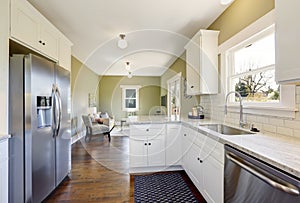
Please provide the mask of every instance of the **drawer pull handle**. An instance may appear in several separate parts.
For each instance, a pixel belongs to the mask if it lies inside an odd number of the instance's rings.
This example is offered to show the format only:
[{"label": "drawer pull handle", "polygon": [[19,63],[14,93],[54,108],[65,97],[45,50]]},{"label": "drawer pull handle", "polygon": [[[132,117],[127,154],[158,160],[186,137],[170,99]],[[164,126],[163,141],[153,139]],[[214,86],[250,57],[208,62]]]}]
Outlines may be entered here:
[{"label": "drawer pull handle", "polygon": [[147,143],[144,143],[144,145],[147,145]]}]

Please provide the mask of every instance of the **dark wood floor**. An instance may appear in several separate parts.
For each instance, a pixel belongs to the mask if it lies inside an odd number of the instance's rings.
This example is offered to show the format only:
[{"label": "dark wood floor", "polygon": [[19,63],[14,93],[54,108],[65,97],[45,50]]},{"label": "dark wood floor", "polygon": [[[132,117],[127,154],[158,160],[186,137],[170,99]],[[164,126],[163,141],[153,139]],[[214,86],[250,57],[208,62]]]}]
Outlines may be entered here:
[{"label": "dark wood floor", "polygon": [[[129,148],[128,137],[112,137],[111,143],[108,142],[108,138],[102,136],[100,137],[93,137],[90,142],[85,142],[83,139],[72,145],[72,169],[71,173],[49,197],[43,202],[103,202],[111,203],[134,202],[133,196],[134,192],[133,177],[128,174],[129,159],[128,156]],[[181,172],[182,175],[200,203],[204,201],[201,195],[193,185],[185,173]]]}]

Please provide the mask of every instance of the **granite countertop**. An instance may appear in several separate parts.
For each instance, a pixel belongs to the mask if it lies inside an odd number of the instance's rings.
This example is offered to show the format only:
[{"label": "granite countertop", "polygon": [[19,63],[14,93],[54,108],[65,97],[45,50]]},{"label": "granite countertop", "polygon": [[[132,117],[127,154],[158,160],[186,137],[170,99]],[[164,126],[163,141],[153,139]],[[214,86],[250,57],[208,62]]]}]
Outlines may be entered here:
[{"label": "granite countertop", "polygon": [[126,121],[130,124],[137,124],[160,123],[181,123],[185,125],[196,130],[200,130],[200,132],[205,132],[206,135],[215,140],[221,143],[229,145],[247,153],[274,166],[300,178],[300,139],[292,137],[286,136],[275,136],[267,135],[260,133],[245,135],[223,135],[203,127],[199,127],[199,124],[220,123],[213,120],[207,119],[190,119],[183,117],[179,120],[171,120],[170,118],[161,116],[137,116]]},{"label": "granite countertop", "polygon": [[8,139],[12,136],[5,134],[0,134],[0,141],[7,139]]}]

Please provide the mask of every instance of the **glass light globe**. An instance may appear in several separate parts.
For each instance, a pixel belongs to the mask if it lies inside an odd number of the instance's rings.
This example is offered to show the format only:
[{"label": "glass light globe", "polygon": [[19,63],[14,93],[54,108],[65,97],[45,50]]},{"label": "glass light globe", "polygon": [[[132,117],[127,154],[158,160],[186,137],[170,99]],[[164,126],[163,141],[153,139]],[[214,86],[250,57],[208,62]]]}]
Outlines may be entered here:
[{"label": "glass light globe", "polygon": [[127,41],[124,39],[120,39],[118,42],[118,47],[122,49],[125,49],[128,45]]}]

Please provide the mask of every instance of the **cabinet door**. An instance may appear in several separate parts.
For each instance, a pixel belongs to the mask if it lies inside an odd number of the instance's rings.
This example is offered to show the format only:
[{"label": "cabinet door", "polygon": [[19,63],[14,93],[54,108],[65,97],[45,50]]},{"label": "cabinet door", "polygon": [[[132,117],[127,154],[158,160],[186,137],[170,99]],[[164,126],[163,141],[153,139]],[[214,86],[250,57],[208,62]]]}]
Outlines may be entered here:
[{"label": "cabinet door", "polygon": [[38,41],[39,33],[39,22],[37,17],[36,10],[26,1],[12,0],[11,5],[11,36],[19,41],[20,41],[36,49],[40,48],[39,47]]},{"label": "cabinet door", "polygon": [[187,45],[186,56],[186,64],[187,84],[187,94],[190,95],[196,95],[200,93],[200,77],[199,73],[200,63],[199,56],[200,54],[199,49],[200,49],[198,45],[195,43],[191,43],[188,47]]},{"label": "cabinet door", "polygon": [[203,94],[217,94],[218,92],[218,37],[219,33],[218,31],[208,30],[202,30],[201,33],[199,45],[201,47],[200,50],[200,84],[200,93]]},{"label": "cabinet door", "polygon": [[300,33],[299,20],[300,15],[299,11],[300,5],[300,0],[289,0],[285,1],[279,0],[275,0],[276,24],[275,28],[276,30],[275,40],[276,48],[275,55],[276,53],[276,66],[275,77],[276,81],[281,83],[298,82],[300,81],[300,68],[299,52],[300,42],[299,37]]},{"label": "cabinet door", "polygon": [[8,141],[6,140],[2,141],[0,141],[0,179],[0,202],[3,203],[7,203],[8,201]]},{"label": "cabinet door", "polygon": [[224,168],[223,164],[222,164],[213,157],[209,156],[207,159],[203,160],[202,166],[203,168],[203,172],[204,172],[202,181],[201,181],[203,185],[203,191],[202,193],[205,198],[208,202],[214,202],[218,203],[219,202],[223,202],[223,186]]},{"label": "cabinet door", "polygon": [[181,163],[182,154],[181,145],[182,145],[181,138],[182,138],[181,133],[181,125],[177,124],[168,124],[167,128],[166,141],[166,164],[167,166],[176,165],[180,165]]},{"label": "cabinet door", "polygon": [[150,139],[148,137],[148,166],[165,166],[165,145],[164,136],[166,135],[159,135]]},{"label": "cabinet door", "polygon": [[40,27],[40,28],[39,45],[40,51],[56,60],[58,60],[58,50],[59,38],[59,34],[56,30],[51,24],[46,21],[43,21]]},{"label": "cabinet door", "polygon": [[130,152],[129,150],[130,156],[130,167],[146,167],[148,164],[148,160],[147,156],[148,152],[148,147],[147,138],[141,136],[140,138],[134,137],[130,137]]},{"label": "cabinet door", "polygon": [[59,40],[59,65],[67,70],[71,71],[71,47],[72,45],[70,41],[63,36],[61,35],[60,39]]},{"label": "cabinet door", "polygon": [[189,150],[188,150],[186,158],[186,166],[188,170],[188,172],[187,172],[190,178],[193,182],[196,187],[197,187],[200,192],[201,190],[201,183],[203,171],[202,165],[200,162],[200,155],[199,157],[200,152],[200,148],[194,144],[193,144]]},{"label": "cabinet door", "polygon": [[182,125],[181,132],[181,137],[182,145],[181,143],[182,157],[182,165],[185,170],[187,170],[186,163],[187,165],[187,153],[190,148],[192,143],[191,142],[188,138],[189,130],[187,127],[183,126]]}]

